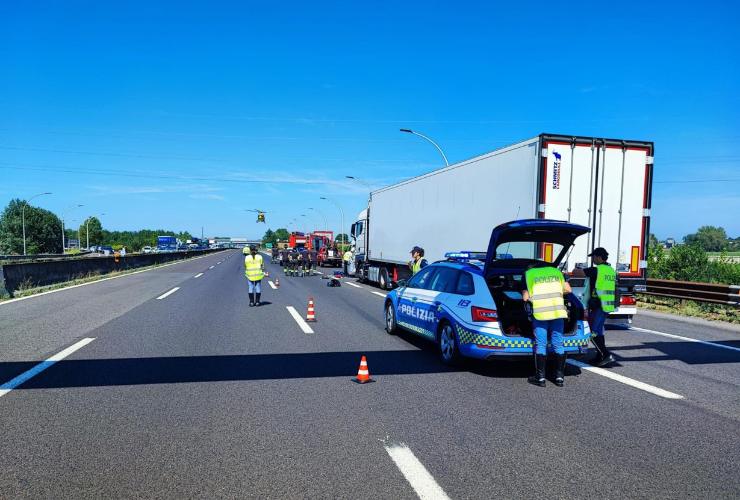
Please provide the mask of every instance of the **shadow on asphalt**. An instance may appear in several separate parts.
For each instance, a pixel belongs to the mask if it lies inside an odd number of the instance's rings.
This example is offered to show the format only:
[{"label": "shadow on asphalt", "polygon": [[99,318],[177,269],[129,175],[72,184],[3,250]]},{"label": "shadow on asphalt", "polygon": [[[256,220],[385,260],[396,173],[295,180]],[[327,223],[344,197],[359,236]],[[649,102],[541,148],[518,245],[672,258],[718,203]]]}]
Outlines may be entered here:
[{"label": "shadow on asphalt", "polygon": [[[740,362],[740,353],[725,349],[705,345],[693,342],[669,341],[665,342],[642,342],[638,345],[630,346],[615,346],[609,348],[622,363],[654,361],[678,360],[690,365],[709,364],[736,363]],[[652,350],[662,352],[664,355],[647,355],[630,357],[627,353],[634,351]],[[736,348],[740,348],[740,341],[723,341],[714,343]]]}]

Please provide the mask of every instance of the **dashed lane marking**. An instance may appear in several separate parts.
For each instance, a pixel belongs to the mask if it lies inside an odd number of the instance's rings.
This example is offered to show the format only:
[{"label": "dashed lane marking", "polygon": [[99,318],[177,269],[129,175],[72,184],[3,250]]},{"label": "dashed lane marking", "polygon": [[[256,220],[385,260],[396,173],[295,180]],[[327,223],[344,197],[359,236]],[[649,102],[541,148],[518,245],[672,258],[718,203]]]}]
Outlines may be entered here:
[{"label": "dashed lane marking", "polygon": [[277,289],[277,287],[274,283],[273,281],[268,281],[269,286],[273,289]]},{"label": "dashed lane marking", "polygon": [[350,282],[345,282],[345,284],[346,284],[353,287],[358,288],[363,288],[363,287],[354,283]]},{"label": "dashed lane marking", "polygon": [[205,255],[203,256],[195,257],[188,259],[184,259],[173,262],[131,272],[115,276],[107,277],[92,281],[61,288],[38,293],[22,297],[0,301],[0,306],[25,300],[31,299],[50,294],[62,292],[80,287],[87,286],[106,281],[128,277],[129,276],[156,270],[166,267],[204,258],[211,255]]},{"label": "dashed lane marking", "polygon": [[305,334],[313,334],[314,332],[312,329],[299,314],[294,307],[290,306],[286,306],[286,308],[296,322]]},{"label": "dashed lane marking", "polygon": [[630,330],[662,336],[666,337],[705,345],[713,347],[726,349],[735,351],[740,353],[740,348],[725,345],[713,342],[686,337],[657,331],[638,327],[631,327]]},{"label": "dashed lane marking", "polygon": [[96,339],[94,338],[84,338],[69,347],[54,355],[25,372],[17,376],[11,380],[0,386],[0,398],[30,379],[53,365],[58,361],[62,360]]},{"label": "dashed lane marking", "polygon": [[201,273],[196,274],[194,277],[194,278],[198,278],[202,276],[204,273],[201,272]]},{"label": "dashed lane marking", "polygon": [[388,295],[380,292],[372,291],[371,293],[384,298]]},{"label": "dashed lane marking", "polygon": [[418,497],[423,500],[444,499],[450,500],[448,496],[425,467],[416,457],[410,449],[404,443],[397,443],[393,444],[385,444],[385,449],[388,454],[414,490]]},{"label": "dashed lane marking", "polygon": [[214,265],[213,265],[208,268],[211,269],[212,269],[216,266]]},{"label": "dashed lane marking", "polygon": [[616,373],[612,371],[592,366],[576,360],[567,360],[568,364],[578,367],[583,370],[588,371],[627,385],[650,393],[668,399],[684,399],[683,396],[642,382]]},{"label": "dashed lane marking", "polygon": [[174,288],[156,298],[156,300],[161,300],[169,296],[177,291],[181,287],[174,287]]}]

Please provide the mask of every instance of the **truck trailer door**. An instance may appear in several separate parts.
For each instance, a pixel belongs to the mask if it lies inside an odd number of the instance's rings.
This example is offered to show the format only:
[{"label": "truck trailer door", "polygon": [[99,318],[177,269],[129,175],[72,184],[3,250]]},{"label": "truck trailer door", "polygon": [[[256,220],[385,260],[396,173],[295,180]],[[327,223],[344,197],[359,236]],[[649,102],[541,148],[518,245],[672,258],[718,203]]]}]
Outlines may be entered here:
[{"label": "truck trailer door", "polygon": [[542,183],[540,217],[563,220],[587,226],[592,229],[591,234],[578,240],[569,257],[566,268],[569,272],[576,266],[586,266],[590,260],[587,256],[595,247],[604,247],[610,254],[610,263],[615,266],[621,277],[645,279],[647,235],[649,228],[650,187],[652,160],[652,144],[584,138],[574,138],[568,141],[543,137],[542,148]]}]

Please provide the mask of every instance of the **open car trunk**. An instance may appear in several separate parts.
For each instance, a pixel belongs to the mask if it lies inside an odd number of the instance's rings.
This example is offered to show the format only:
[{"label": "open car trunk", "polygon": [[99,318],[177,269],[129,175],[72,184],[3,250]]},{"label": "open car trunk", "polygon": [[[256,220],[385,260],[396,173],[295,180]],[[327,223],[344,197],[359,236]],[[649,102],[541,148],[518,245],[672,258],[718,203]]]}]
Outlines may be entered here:
[{"label": "open car trunk", "polygon": [[[550,266],[557,267],[567,254],[577,237],[589,232],[589,228],[567,222],[537,219],[520,220],[498,225],[492,232],[484,268],[484,276],[497,307],[499,321],[502,331],[507,335],[533,338],[532,324],[527,315],[521,293],[526,287],[524,276],[527,269],[534,267]],[[568,317],[565,322],[564,335],[575,333],[578,320],[584,319],[583,306],[578,298],[572,293],[564,296]]]}]

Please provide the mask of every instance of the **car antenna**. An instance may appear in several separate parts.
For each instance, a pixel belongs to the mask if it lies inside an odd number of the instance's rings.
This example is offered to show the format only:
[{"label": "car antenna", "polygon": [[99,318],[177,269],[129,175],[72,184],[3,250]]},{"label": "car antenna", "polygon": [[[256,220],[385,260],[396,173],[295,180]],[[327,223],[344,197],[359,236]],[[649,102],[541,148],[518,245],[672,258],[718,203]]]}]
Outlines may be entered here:
[{"label": "car antenna", "polygon": [[[518,206],[516,215],[515,216],[514,220],[518,220],[519,215],[521,206]],[[504,253],[508,254],[509,248],[511,244],[511,242],[510,241],[507,245],[506,252]]]}]

